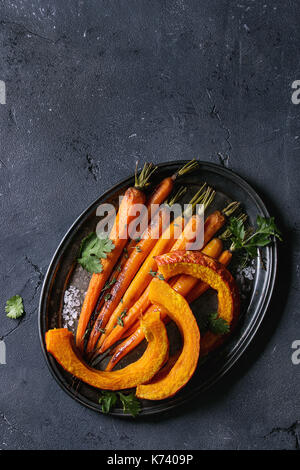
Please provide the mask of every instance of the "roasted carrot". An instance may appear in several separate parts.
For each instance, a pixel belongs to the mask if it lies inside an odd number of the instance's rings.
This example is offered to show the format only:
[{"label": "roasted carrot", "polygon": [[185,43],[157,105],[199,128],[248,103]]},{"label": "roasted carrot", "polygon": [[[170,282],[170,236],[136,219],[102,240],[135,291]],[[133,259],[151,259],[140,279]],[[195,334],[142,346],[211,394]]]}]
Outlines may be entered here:
[{"label": "roasted carrot", "polygon": [[[108,371],[112,370],[117,363],[126,355],[136,347],[144,338],[143,330],[139,325],[138,328],[123,342],[114,350],[114,353],[107,366],[106,370]],[[199,279],[186,275],[180,275],[173,286],[172,286],[174,290],[184,296],[185,296],[199,283]],[[202,251],[206,254],[215,258],[218,257],[222,249],[222,243],[220,239],[213,239]],[[155,305],[150,305],[145,314],[147,316],[151,315],[153,311],[159,307]],[[161,310],[161,319],[167,320],[167,315],[165,311]]]},{"label": "roasted carrot", "polygon": [[[180,248],[184,249],[186,245],[186,241],[182,239],[182,231],[184,219],[179,215],[175,220],[164,232],[161,237],[157,242],[124,295],[122,304],[120,303],[111,316],[101,337],[96,348],[96,344],[100,335],[97,331],[91,334],[87,349],[88,352],[96,351],[97,354],[104,352],[111,345],[123,334],[123,327],[128,327],[135,321],[136,317],[144,311],[149,306],[148,293],[148,286],[157,267],[154,257],[159,253],[164,253],[171,249],[175,242],[176,249]],[[212,193],[210,188],[203,193],[204,184],[201,189],[197,193],[197,197],[193,196],[192,203],[194,206]],[[184,229],[184,233],[188,233],[189,237],[188,240],[191,241],[191,227],[194,227],[197,216],[193,216]]]},{"label": "roasted carrot", "polygon": [[128,227],[130,223],[134,218],[132,209],[135,204],[145,204],[145,196],[142,190],[148,183],[150,177],[155,169],[151,164],[145,164],[140,176],[136,176],[136,181],[135,186],[127,189],[122,200],[109,237],[112,241],[114,245],[114,249],[108,254],[107,258],[101,260],[103,269],[101,273],[93,273],[89,285],[82,308],[78,324],[76,336],[76,345],[82,351],[84,347],[84,339],[89,321],[97,302],[99,296],[104,285],[111,273],[128,239]]},{"label": "roasted carrot", "polygon": [[[127,258],[125,264],[116,278],[116,282],[105,296],[105,302],[98,316],[94,326],[95,330],[99,331],[105,327],[111,315],[118,305],[126,290],[142,264],[151,251],[162,234],[167,219],[168,213],[167,207],[170,207],[178,201],[185,192],[185,188],[181,188],[172,198],[169,203],[162,206],[146,230],[143,234],[140,241],[136,245],[131,253]],[[93,331],[91,335],[95,335]]]}]

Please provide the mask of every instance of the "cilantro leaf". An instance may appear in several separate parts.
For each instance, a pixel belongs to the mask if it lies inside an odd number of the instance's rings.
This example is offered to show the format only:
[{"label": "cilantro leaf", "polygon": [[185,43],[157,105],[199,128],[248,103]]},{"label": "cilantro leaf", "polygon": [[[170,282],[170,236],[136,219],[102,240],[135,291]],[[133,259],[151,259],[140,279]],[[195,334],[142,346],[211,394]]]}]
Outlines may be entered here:
[{"label": "cilantro leaf", "polygon": [[128,412],[134,417],[135,417],[139,414],[141,410],[141,406],[140,402],[136,397],[134,393],[127,395],[122,394],[124,393],[118,392],[118,394],[123,406],[123,411],[124,413]]},{"label": "cilantro leaf", "polygon": [[82,257],[77,260],[80,265],[87,271],[91,273],[101,273],[103,268],[99,258],[93,255],[89,256]]},{"label": "cilantro leaf", "polygon": [[16,319],[22,316],[24,312],[24,309],[22,297],[20,295],[16,295],[7,300],[5,308],[5,311],[8,317],[12,319]]},{"label": "cilantro leaf", "polygon": [[230,327],[227,321],[222,318],[218,317],[218,313],[213,313],[212,315],[211,313],[208,323],[208,329],[215,334],[220,334],[222,335],[227,333],[230,331]]},{"label": "cilantro leaf", "polygon": [[114,392],[106,391],[102,391],[99,399],[99,403],[102,407],[102,412],[104,413],[108,413],[115,405],[117,401],[117,394]]},{"label": "cilantro leaf", "polygon": [[110,253],[114,248],[114,244],[109,238],[102,235],[99,237],[96,233],[92,232],[88,236],[84,238],[81,244],[79,254],[78,263],[81,264],[84,269],[91,273],[101,273],[103,268],[101,262],[101,258],[103,259],[107,258],[107,253]]}]

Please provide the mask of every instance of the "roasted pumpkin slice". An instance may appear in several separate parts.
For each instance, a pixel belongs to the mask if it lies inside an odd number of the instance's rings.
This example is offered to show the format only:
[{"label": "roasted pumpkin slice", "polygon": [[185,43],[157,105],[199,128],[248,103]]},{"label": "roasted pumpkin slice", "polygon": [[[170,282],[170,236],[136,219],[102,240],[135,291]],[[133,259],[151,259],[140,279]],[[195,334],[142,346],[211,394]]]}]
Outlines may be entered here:
[{"label": "roasted pumpkin slice", "polygon": [[137,397],[152,400],[160,400],[172,396],[188,382],[195,370],[198,360],[200,348],[200,333],[195,318],[184,297],[179,294],[174,290],[164,281],[154,278],[150,285],[149,298],[152,303],[167,309],[169,317],[175,321],[183,337],[183,347],[180,355],[171,370],[162,379],[149,384],[139,385],[136,391]]},{"label": "roasted pumpkin slice", "polygon": [[46,334],[46,345],[47,349],[64,369],[79,379],[88,384],[99,389],[118,390],[130,388],[134,387],[149,380],[159,371],[163,364],[168,353],[168,339],[166,329],[160,318],[159,312],[155,312],[152,317],[142,322],[148,344],[144,353],[140,359],[124,368],[120,370],[110,372],[100,371],[92,368],[85,364],[77,354],[75,350],[73,334],[68,329],[55,329],[49,330]]},{"label": "roasted pumpkin slice", "polygon": [[[239,294],[238,288],[234,279],[225,266],[216,260],[198,251],[178,251],[155,257],[160,273],[167,279],[175,275],[184,273],[200,279],[217,291],[218,295],[218,316],[222,318],[232,326],[238,318],[240,305]],[[201,350],[200,355],[202,356],[214,349],[222,343],[224,336],[215,334],[209,331],[201,337]]]},{"label": "roasted pumpkin slice", "polygon": [[148,384],[152,384],[161,380],[168,375],[171,370],[177,361],[179,357],[180,353],[180,351],[169,357],[168,358],[166,362],[160,370],[148,383]]}]

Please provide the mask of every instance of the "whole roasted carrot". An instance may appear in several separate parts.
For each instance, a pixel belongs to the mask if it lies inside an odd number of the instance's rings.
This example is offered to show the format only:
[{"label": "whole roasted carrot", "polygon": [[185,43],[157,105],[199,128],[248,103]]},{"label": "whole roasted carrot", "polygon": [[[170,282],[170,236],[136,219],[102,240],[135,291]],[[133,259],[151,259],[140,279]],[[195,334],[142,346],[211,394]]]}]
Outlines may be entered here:
[{"label": "whole roasted carrot", "polygon": [[91,278],[81,311],[76,334],[76,345],[82,351],[84,347],[84,339],[89,321],[97,302],[99,296],[104,285],[112,271],[128,239],[128,226],[136,216],[133,213],[132,208],[137,204],[144,204],[146,198],[142,190],[148,183],[150,177],[155,169],[151,164],[145,164],[140,176],[136,176],[135,186],[127,189],[123,197],[109,237],[114,245],[114,249],[108,254],[106,259],[102,259],[102,273],[93,273]]},{"label": "whole roasted carrot", "polygon": [[[144,302],[148,303],[148,293],[147,288],[156,269],[156,263],[154,257],[160,254],[167,252],[176,241],[182,240],[178,235],[182,232],[184,220],[180,215],[166,229],[146,259],[127,290],[122,300],[112,314],[105,328],[105,331],[98,342],[101,333],[95,324],[87,346],[87,352],[96,352],[97,355],[105,350],[101,347],[108,349],[103,345],[110,334],[114,338],[123,333],[123,325],[128,322],[127,315],[129,308],[130,312],[129,318],[131,318],[132,312],[131,307],[137,303],[135,312],[147,307]],[[207,191],[203,191],[203,186],[197,193],[197,197],[192,199],[194,206],[207,196]],[[193,225],[190,221],[184,230],[190,234],[190,226]],[[188,238],[191,239],[191,234]]]},{"label": "whole roasted carrot", "polygon": [[[139,325],[138,328],[123,342],[115,349],[114,353],[107,366],[106,370],[108,371],[112,370],[119,361],[139,344],[143,341],[144,337],[142,328]],[[177,292],[184,296],[185,296],[199,283],[199,279],[186,275],[180,275],[172,287]],[[214,239],[202,250],[203,253],[215,258],[219,256],[222,249],[222,243],[220,239]],[[161,319],[167,320],[167,312],[156,305],[150,305],[145,314],[143,315],[147,316],[151,315],[153,311],[159,309],[161,313]]]}]

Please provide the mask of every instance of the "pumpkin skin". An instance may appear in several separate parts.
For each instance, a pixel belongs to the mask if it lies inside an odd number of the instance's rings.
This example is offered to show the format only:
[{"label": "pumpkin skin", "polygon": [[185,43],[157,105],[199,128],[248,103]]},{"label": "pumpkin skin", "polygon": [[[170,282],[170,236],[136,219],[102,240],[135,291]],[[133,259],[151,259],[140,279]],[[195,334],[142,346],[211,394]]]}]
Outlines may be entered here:
[{"label": "pumpkin skin", "polygon": [[150,285],[149,296],[151,302],[159,307],[167,309],[168,315],[177,325],[183,337],[183,347],[179,356],[174,365],[168,373],[160,379],[148,384],[138,385],[136,392],[137,397],[150,400],[159,400],[167,398],[175,394],[189,381],[195,370],[197,365],[200,349],[200,334],[198,326],[194,316],[186,300],[164,281],[157,279],[152,280]]},{"label": "pumpkin skin", "polygon": [[[237,285],[231,274],[223,264],[199,251],[178,251],[162,255],[155,258],[157,262],[160,273],[167,279],[178,274],[188,274],[202,280],[207,284],[218,292],[218,315],[231,325],[231,330],[235,325],[239,316],[240,304],[240,298]],[[208,331],[201,338],[201,348],[200,355],[204,356],[217,347],[221,345],[224,340],[224,335],[218,335]]]},{"label": "pumpkin skin", "polygon": [[124,368],[120,370],[110,372],[100,371],[89,367],[77,354],[75,348],[73,334],[68,330],[63,328],[49,330],[46,334],[46,348],[55,358],[60,365],[67,371],[84,382],[96,388],[111,390],[120,390],[135,387],[140,384],[151,379],[161,368],[167,356],[169,347],[168,339],[166,329],[160,318],[159,312],[155,312],[152,317],[142,322],[148,344],[144,353],[140,359]]}]

